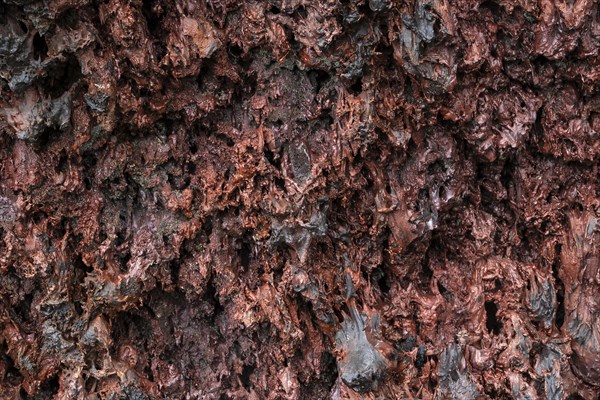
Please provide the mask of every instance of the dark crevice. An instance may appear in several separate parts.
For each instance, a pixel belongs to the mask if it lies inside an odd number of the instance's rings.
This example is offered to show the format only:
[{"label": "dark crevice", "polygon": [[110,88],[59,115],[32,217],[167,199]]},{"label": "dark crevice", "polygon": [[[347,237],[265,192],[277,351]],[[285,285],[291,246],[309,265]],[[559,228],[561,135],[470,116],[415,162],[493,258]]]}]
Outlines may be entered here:
[{"label": "dark crevice", "polygon": [[23,379],[21,372],[17,369],[13,360],[8,354],[7,351],[6,344],[3,344],[0,348],[0,361],[4,366],[4,376],[2,377],[4,381],[10,383],[13,387],[21,383]]},{"label": "dark crevice", "polygon": [[355,82],[354,83],[350,85],[349,89],[350,93],[354,94],[355,95],[359,95],[362,93],[363,89],[363,85],[362,78],[357,78]]},{"label": "dark crevice", "polygon": [[72,54],[70,54],[63,63],[57,64],[49,68],[47,75],[42,81],[41,84],[53,100],[60,97],[76,83],[79,82],[82,76],[81,67],[76,56]]},{"label": "dark crevice", "polygon": [[70,30],[76,29],[79,23],[81,13],[81,9],[69,8],[61,14],[59,16],[57,19],[57,25],[64,29],[72,29]]},{"label": "dark crevice", "polygon": [[178,260],[174,260],[170,262],[170,269],[169,267],[171,283],[176,286],[179,284],[180,268],[180,263]]},{"label": "dark crevice", "polygon": [[217,319],[225,310],[219,299],[218,293],[214,283],[212,279],[207,284],[205,295],[205,298],[210,299],[213,306],[213,309],[211,317],[211,323],[215,324]]},{"label": "dark crevice", "polygon": [[[29,32],[29,30],[28,25],[22,20],[19,19],[18,21],[18,25],[24,35],[25,34]],[[0,20],[0,22],[5,23],[6,23],[5,20]],[[0,6],[2,6],[1,4]]]},{"label": "dark crevice", "polygon": [[390,278],[388,274],[387,269],[382,265],[374,269],[371,273],[371,277],[372,281],[376,284],[379,289],[384,296],[388,294],[391,289],[391,285]]},{"label": "dark crevice", "polygon": [[40,390],[35,398],[51,398],[57,394],[60,388],[59,379],[59,374],[54,375],[54,376],[42,383]]},{"label": "dark crevice", "polygon": [[128,264],[131,259],[131,255],[130,251],[126,251],[126,252],[118,257],[119,261],[119,267],[120,271],[124,273],[128,271]]},{"label": "dark crevice", "polygon": [[238,59],[244,54],[242,47],[236,44],[232,44],[228,46],[227,50],[229,55],[233,57],[233,58],[237,60]]},{"label": "dark crevice", "polygon": [[265,146],[263,151],[265,156],[265,157],[269,163],[278,168],[279,168],[280,164],[279,160],[276,160],[275,158],[275,154],[270,150],[266,147]]},{"label": "dark crevice", "polygon": [[559,270],[561,264],[560,260],[561,250],[561,246],[558,242],[555,245],[555,253],[553,262],[552,267],[553,276],[555,281],[556,293],[557,308],[555,318],[555,322],[556,328],[560,330],[564,324],[565,312],[564,298],[565,294],[565,289],[564,284],[560,278]]},{"label": "dark crevice", "polygon": [[504,164],[501,174],[500,180],[503,186],[506,190],[509,190],[511,186],[511,183],[513,179],[514,169],[515,168],[514,164],[511,160],[507,160]]},{"label": "dark crevice", "polygon": [[60,156],[56,168],[55,166],[55,171],[58,173],[63,173],[67,171],[68,165],[68,157],[66,151],[63,149],[60,154]]},{"label": "dark crevice", "polygon": [[287,191],[284,179],[278,177],[274,177],[274,181],[275,185],[279,188],[285,193],[287,193]]},{"label": "dark crevice", "polygon": [[45,38],[41,36],[37,31],[33,38],[33,44],[32,42],[33,50],[33,55],[34,59],[41,61],[46,60],[48,52],[48,47]]},{"label": "dark crevice", "polygon": [[308,15],[308,13],[305,6],[304,5],[300,5],[293,11],[295,12],[291,15],[294,16],[296,15],[302,19],[306,19]]},{"label": "dark crevice", "polygon": [[328,72],[318,69],[308,70],[307,74],[311,83],[315,89],[315,92],[318,93],[321,88],[331,79],[331,75]]},{"label": "dark crevice", "polygon": [[160,30],[164,11],[161,2],[154,0],[142,0],[142,12],[146,20],[148,30],[153,37],[160,37]]},{"label": "dark crevice", "polygon": [[189,144],[189,150],[192,155],[197,153],[198,152],[198,148],[196,144],[196,143],[193,142]]},{"label": "dark crevice", "polygon": [[251,386],[251,376],[255,370],[255,367],[251,365],[244,365],[242,372],[240,376],[240,380],[246,390],[250,390]]},{"label": "dark crevice", "polygon": [[240,261],[243,271],[247,271],[250,265],[252,253],[252,247],[250,243],[246,241],[242,241],[241,246],[239,251]]},{"label": "dark crevice", "polygon": [[50,146],[61,134],[60,130],[53,127],[47,127],[38,137],[35,143],[35,149],[40,152],[47,150]]},{"label": "dark crevice", "polygon": [[486,301],[484,306],[486,313],[486,326],[487,330],[495,335],[499,334],[502,328],[502,325],[497,316],[498,306],[495,302],[491,301]]},{"label": "dark crevice", "polygon": [[497,291],[501,290],[503,286],[501,280],[496,278],[494,281],[494,289]]},{"label": "dark crevice", "polygon": [[22,301],[13,308],[21,324],[26,324],[30,323],[32,319],[31,310],[34,294],[30,293],[25,295]]},{"label": "dark crevice", "polygon": [[442,296],[446,298],[448,296],[448,292],[446,288],[445,288],[441,282],[437,281],[437,287],[439,292]]},{"label": "dark crevice", "polygon": [[429,250],[423,258],[420,266],[422,267],[420,273],[419,272],[420,284],[421,288],[426,289],[429,285],[433,276],[433,271],[430,266]]}]

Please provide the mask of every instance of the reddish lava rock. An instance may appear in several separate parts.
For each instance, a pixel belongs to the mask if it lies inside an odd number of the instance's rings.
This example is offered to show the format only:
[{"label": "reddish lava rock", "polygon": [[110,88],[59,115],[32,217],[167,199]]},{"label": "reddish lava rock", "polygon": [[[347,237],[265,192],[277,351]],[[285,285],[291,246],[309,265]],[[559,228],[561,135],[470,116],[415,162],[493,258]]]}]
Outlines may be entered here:
[{"label": "reddish lava rock", "polygon": [[600,5],[594,0],[403,0],[208,0],[2,0],[0,8],[0,399],[488,399],[596,399],[600,394],[600,56]]}]

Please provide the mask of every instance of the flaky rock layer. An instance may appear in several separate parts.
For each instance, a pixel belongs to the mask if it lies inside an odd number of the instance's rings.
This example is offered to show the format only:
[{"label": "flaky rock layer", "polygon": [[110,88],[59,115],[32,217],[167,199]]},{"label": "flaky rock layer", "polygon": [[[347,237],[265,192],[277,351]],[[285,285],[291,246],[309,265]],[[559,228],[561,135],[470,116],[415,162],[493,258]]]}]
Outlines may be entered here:
[{"label": "flaky rock layer", "polygon": [[600,393],[600,138],[600,10],[597,1],[431,0],[208,0],[3,0],[0,4],[0,399],[483,399],[596,399]]}]

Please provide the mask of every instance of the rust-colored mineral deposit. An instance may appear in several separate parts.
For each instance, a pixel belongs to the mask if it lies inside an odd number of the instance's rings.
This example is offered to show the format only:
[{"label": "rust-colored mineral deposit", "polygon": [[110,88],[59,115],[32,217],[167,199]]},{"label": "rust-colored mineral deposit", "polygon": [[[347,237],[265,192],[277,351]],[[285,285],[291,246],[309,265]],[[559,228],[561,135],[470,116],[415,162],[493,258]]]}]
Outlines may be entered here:
[{"label": "rust-colored mineral deposit", "polygon": [[589,0],[0,0],[0,400],[316,399],[450,399],[595,400],[600,393],[600,3]]}]

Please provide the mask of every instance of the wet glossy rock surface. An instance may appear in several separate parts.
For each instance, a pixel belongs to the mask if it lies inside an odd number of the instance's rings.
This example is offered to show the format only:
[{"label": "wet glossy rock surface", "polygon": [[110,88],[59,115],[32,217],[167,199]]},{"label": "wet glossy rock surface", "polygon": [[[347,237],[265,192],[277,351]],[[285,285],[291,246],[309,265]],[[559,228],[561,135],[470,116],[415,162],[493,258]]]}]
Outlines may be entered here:
[{"label": "wet glossy rock surface", "polygon": [[600,94],[600,9],[596,1],[331,0],[325,1],[4,0],[0,5],[0,399],[486,399],[596,399],[600,394]]}]

